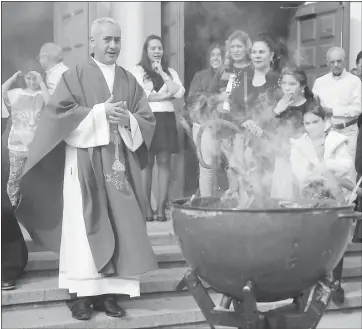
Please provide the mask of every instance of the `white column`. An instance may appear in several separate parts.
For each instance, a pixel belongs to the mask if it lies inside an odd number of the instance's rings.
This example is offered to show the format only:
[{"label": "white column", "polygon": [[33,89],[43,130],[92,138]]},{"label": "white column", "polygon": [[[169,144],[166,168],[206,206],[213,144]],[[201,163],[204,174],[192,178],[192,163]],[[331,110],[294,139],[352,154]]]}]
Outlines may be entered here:
[{"label": "white column", "polygon": [[135,65],[140,61],[143,44],[147,36],[151,34],[155,34],[161,37],[161,1],[156,2],[111,2],[111,16],[120,24],[122,32],[122,47],[120,55],[116,63],[127,69],[129,69]]},{"label": "white column", "polygon": [[141,56],[142,46],[144,41],[143,34],[143,2],[111,2],[111,16],[120,24],[122,33],[122,40],[121,42],[122,46],[120,55],[118,58],[117,63],[123,67],[129,69],[138,63]]},{"label": "white column", "polygon": [[357,55],[362,49],[362,2],[355,1],[357,2],[350,2],[350,38],[349,61],[349,69],[356,67],[356,63],[355,63]]}]

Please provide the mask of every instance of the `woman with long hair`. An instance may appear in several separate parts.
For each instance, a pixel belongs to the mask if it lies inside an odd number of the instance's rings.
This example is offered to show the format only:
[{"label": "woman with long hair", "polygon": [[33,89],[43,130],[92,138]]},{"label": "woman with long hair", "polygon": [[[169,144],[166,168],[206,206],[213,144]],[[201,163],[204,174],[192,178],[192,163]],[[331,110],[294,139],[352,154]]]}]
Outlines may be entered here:
[{"label": "woman with long hair", "polygon": [[248,34],[240,30],[236,30],[231,34],[226,42],[226,53],[225,60],[227,64],[220,67],[219,71],[214,77],[208,89],[208,92],[219,95],[219,100],[225,104],[225,110],[237,113],[243,111],[245,98],[244,91],[244,85],[246,80],[250,79],[253,73],[253,71],[250,65],[250,57],[251,41]]},{"label": "woman with long hair", "polygon": [[141,59],[139,63],[131,72],[136,78],[139,84],[143,87],[156,120],[156,126],[155,131],[149,152],[149,157],[147,166],[142,170],[142,179],[147,198],[146,221],[154,221],[151,203],[152,173],[154,165],[154,159],[156,159],[158,170],[158,198],[157,221],[167,221],[165,211],[171,179],[171,155],[179,152],[178,137],[176,122],[175,110],[172,100],[183,97],[185,90],[176,71],[169,66],[165,54],[162,40],[159,36],[151,35],[146,38],[143,46]]},{"label": "woman with long hair", "polygon": [[224,57],[224,49],[217,42],[210,45],[207,51],[207,59],[209,67],[196,73],[191,83],[187,102],[188,114],[192,122],[192,133],[194,142],[196,146],[199,165],[199,188],[201,196],[211,196],[213,192],[213,174],[212,170],[214,158],[216,156],[215,147],[215,142],[211,136],[209,129],[201,125],[205,117],[202,113],[204,108],[208,106],[209,93],[207,91],[213,78],[222,65]]},{"label": "woman with long hair", "polygon": [[205,94],[209,87],[216,73],[220,68],[223,62],[224,56],[224,48],[217,43],[213,43],[208,47],[206,56],[208,67],[195,73],[194,77],[190,85],[188,96],[188,98],[192,98],[201,94]]}]

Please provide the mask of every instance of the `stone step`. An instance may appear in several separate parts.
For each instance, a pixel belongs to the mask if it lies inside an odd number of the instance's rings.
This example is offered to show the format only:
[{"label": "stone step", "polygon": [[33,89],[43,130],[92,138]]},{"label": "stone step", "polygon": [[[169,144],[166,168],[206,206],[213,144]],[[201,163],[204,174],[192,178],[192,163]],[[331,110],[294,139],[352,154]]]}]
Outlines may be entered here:
[{"label": "stone step", "polygon": [[[160,328],[175,327],[183,324],[190,328],[194,325],[205,323],[205,319],[192,296],[187,292],[158,296],[156,295],[149,298],[142,298],[123,300],[119,304],[127,310],[127,316],[120,319],[107,317],[104,313],[95,312],[90,321],[77,321],[72,318],[69,310],[64,303],[54,304],[50,304],[45,307],[4,308],[2,314],[2,327],[10,329],[13,328],[44,328],[114,328],[126,328],[130,329],[147,328]],[[353,309],[362,307],[361,286],[361,282],[349,282],[343,284],[346,294],[346,299],[343,309]],[[262,303],[258,304],[258,310],[265,311],[290,303],[290,300],[276,303]],[[329,312],[341,312],[341,309],[332,302],[328,305]],[[221,296],[215,293],[210,293],[216,305],[219,304]],[[352,325],[348,328],[354,328]]]},{"label": "stone step", "polygon": [[[320,322],[317,327],[317,329],[362,329],[362,309],[358,309],[347,310],[347,312],[343,310],[341,312],[331,311],[327,311],[323,316]],[[210,329],[209,325],[205,323],[198,324],[189,324],[166,326],[160,327],[157,329]],[[215,329],[237,329],[237,328],[221,326],[216,326]]]},{"label": "stone step", "polygon": [[[164,222],[148,222],[147,227],[148,235],[153,246],[170,245],[177,245],[177,239],[173,232],[172,223],[171,219],[170,221]],[[22,232],[29,251],[30,252],[42,251],[46,251],[45,248],[35,243],[30,237],[27,231],[21,225]]]},{"label": "stone step", "polygon": [[[32,271],[53,270],[58,269],[59,263],[59,258],[58,254],[48,251],[41,251],[37,252],[29,252],[28,264],[25,269],[27,271]],[[181,253],[180,248],[176,245],[167,245],[165,246],[153,246],[153,249],[160,267],[168,267],[182,264],[186,263]]]},{"label": "stone step", "polygon": [[[44,271],[40,272],[28,272],[22,278],[17,281],[17,289],[2,292],[2,306],[16,306],[24,304],[30,304],[47,302],[62,301],[70,298],[69,294],[67,289],[62,289],[58,288],[58,271]],[[141,294],[149,294],[156,293],[173,292],[177,283],[181,280],[187,269],[186,267],[179,267],[177,268],[173,268],[161,269],[143,274],[140,277],[141,285],[140,283]]]},{"label": "stone step", "polygon": [[[153,246],[153,249],[156,255],[157,260],[161,268],[167,267],[182,266],[185,262],[185,260],[178,245],[166,245],[164,246]],[[59,263],[59,256],[52,252],[42,251],[44,252],[30,252],[28,263],[25,270],[27,271],[48,270],[53,270],[58,269]],[[347,276],[362,276],[362,252],[353,246],[355,244],[350,244],[351,248],[345,253],[345,261],[344,265]]]},{"label": "stone step", "polygon": [[[55,270],[51,271],[31,271],[26,273],[24,277],[17,281],[18,289],[11,291],[4,291],[2,294],[2,305],[15,305],[32,303],[58,301],[68,299],[69,295],[67,290],[58,288],[58,272]],[[162,268],[158,270],[141,275],[141,293],[171,292],[183,276],[186,271],[186,263],[184,266],[175,268]],[[362,259],[358,256],[347,256],[344,261],[343,280],[348,281],[362,280]]]}]

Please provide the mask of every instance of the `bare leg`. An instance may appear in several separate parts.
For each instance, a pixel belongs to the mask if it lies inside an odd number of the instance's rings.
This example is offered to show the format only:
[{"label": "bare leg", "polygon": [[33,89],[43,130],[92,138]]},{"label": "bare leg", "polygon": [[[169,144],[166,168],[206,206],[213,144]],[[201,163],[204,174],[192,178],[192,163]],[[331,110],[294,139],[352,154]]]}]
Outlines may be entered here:
[{"label": "bare leg", "polygon": [[154,156],[153,154],[149,154],[147,166],[142,170],[142,180],[143,188],[145,192],[146,196],[146,217],[151,217],[153,216],[151,204],[151,199],[152,179],[152,174],[154,163]]},{"label": "bare leg", "polygon": [[166,215],[165,213],[166,203],[168,199],[168,195],[170,184],[171,172],[170,168],[171,160],[171,154],[163,151],[157,154],[156,158],[158,169],[159,191],[157,216],[161,217],[165,217]]}]

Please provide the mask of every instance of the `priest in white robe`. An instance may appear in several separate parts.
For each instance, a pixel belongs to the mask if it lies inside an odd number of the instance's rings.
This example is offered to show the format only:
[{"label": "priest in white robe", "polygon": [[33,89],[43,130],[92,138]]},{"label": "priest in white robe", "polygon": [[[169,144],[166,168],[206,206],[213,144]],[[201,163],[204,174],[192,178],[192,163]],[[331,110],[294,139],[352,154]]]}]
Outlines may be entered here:
[{"label": "priest in white robe", "polygon": [[68,289],[73,298],[67,302],[74,318],[81,320],[91,319],[92,310],[104,311],[107,315],[117,317],[124,316],[125,312],[117,303],[116,295],[140,296],[139,274],[158,269],[156,260],[147,233],[144,210],[145,202],[141,181],[141,170],[145,165],[155,126],[155,120],[143,90],[131,74],[115,64],[120,51],[121,31],[119,26],[112,18],[100,18],[93,22],[90,39],[94,52],[87,62],[65,72],[40,119],[21,182],[21,200],[17,210],[18,217],[34,240],[50,250],[60,253],[59,278],[59,287]]}]

